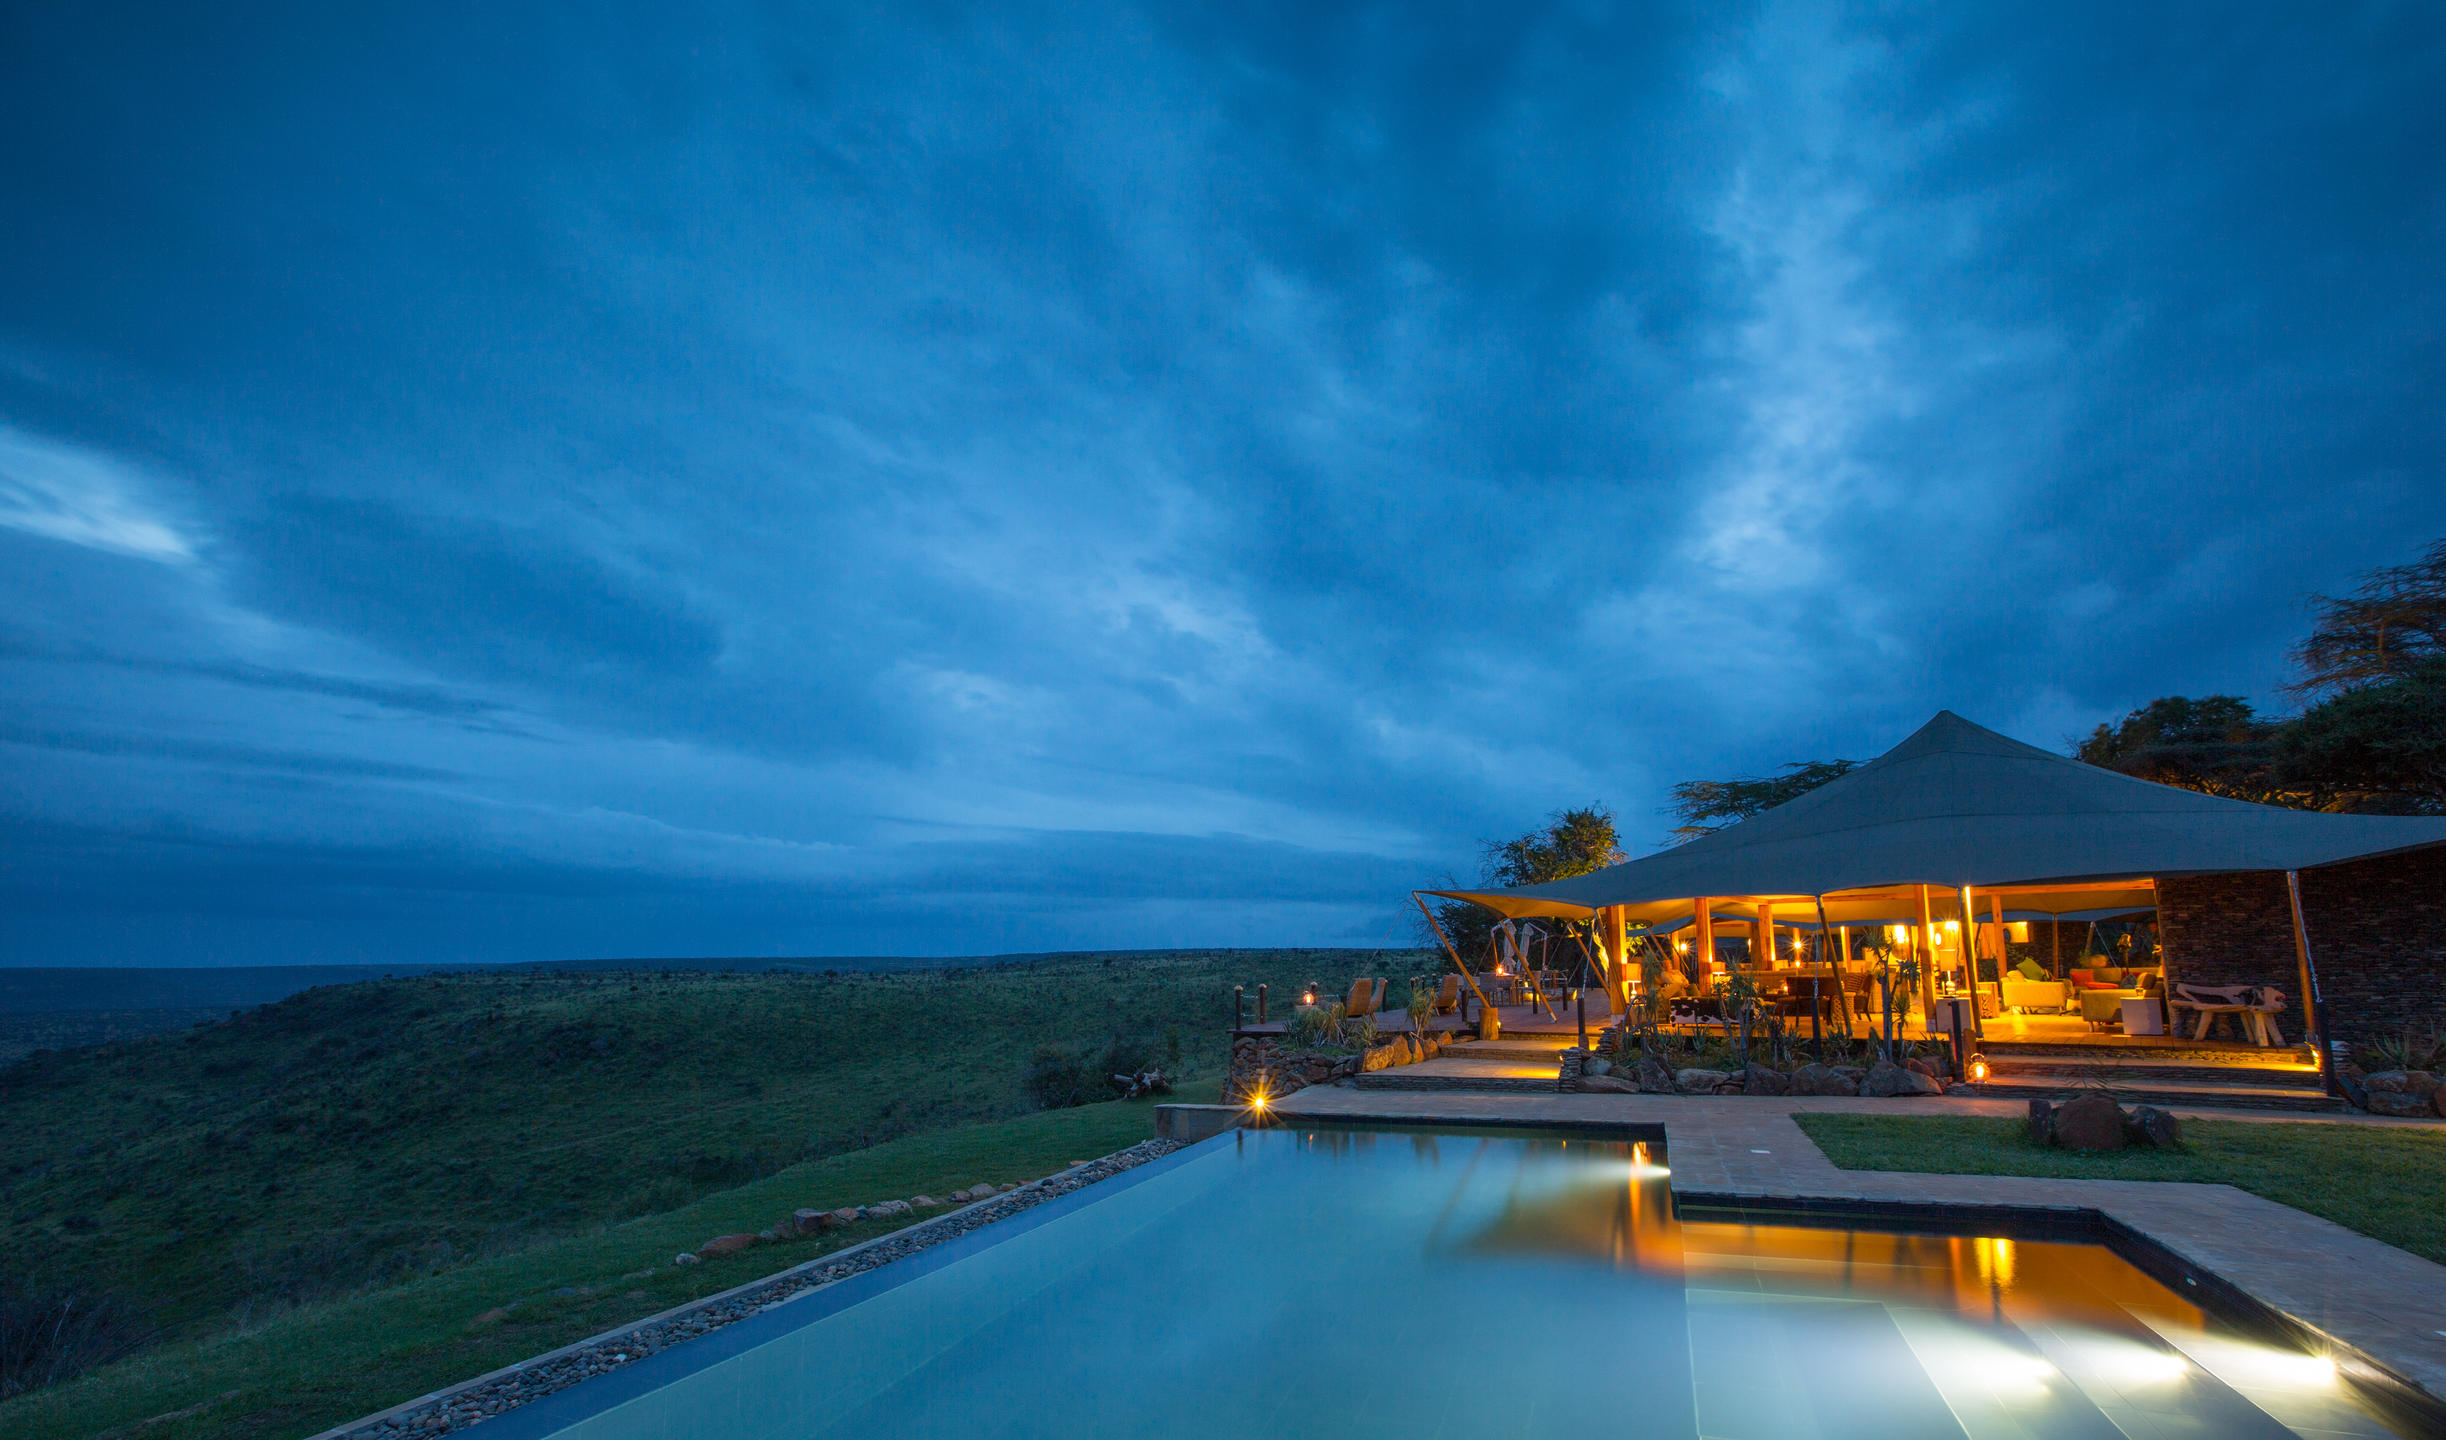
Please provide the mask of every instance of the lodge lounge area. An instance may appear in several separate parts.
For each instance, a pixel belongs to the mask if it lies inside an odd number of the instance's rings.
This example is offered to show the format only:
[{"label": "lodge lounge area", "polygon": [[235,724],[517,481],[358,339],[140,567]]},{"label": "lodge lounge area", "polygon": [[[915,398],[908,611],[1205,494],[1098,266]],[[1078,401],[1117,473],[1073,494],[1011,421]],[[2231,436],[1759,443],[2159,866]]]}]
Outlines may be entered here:
[{"label": "lodge lounge area", "polygon": [[1571,1033],[1584,1013],[1660,1015],[1669,1026],[1707,1027],[1753,996],[1797,1028],[1895,1029],[1915,1037],[1961,1031],[1975,1041],[2272,1051],[2305,1046],[2322,1066],[2337,1044],[2446,1020],[2446,817],[2354,815],[2280,809],[2137,780],[2027,745],[1943,712],[1886,754],[1795,800],[1676,848],[1571,878],[1513,889],[1419,891],[1421,912],[1428,894],[1484,907],[1498,919],[1487,954],[1469,957],[1438,931],[1470,1003],[1495,1006],[1507,1031]]}]

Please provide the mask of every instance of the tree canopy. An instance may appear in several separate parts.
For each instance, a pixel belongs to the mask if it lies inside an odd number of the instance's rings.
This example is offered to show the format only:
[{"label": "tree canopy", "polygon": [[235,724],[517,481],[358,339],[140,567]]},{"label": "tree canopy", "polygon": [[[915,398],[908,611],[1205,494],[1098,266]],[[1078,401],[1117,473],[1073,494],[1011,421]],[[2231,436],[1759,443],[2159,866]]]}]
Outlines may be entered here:
[{"label": "tree canopy", "polygon": [[2329,695],[2356,686],[2405,678],[2424,662],[2446,658],[2446,538],[2440,538],[2412,564],[2378,568],[2366,573],[2361,586],[2345,598],[2318,596],[2313,632],[2295,649],[2293,657],[2302,677],[2292,688],[2303,695]]},{"label": "tree canopy", "polygon": [[2414,563],[2371,570],[2348,597],[2317,596],[2313,632],[2292,652],[2300,677],[2290,690],[2316,700],[2298,717],[2266,720],[2238,696],[2163,697],[2094,732],[2073,750],[2084,761],[2148,780],[2250,801],[2319,810],[2446,813],[2446,539],[2440,539]]},{"label": "tree canopy", "polygon": [[1676,843],[1687,842],[1791,801],[1849,772],[1862,762],[1839,758],[1833,761],[1789,762],[1777,776],[1679,782],[1672,789],[1673,801],[1668,811],[1682,821],[1672,833]]},{"label": "tree canopy", "polygon": [[[1613,812],[1599,803],[1584,808],[1556,810],[1541,828],[1514,839],[1485,843],[1481,885],[1487,889],[1505,889],[1569,878],[1620,863],[1627,858],[1620,849]],[[1485,951],[1497,917],[1479,905],[1449,900],[1435,906],[1437,920],[1460,953],[1474,963]],[[1543,921],[1551,930],[1557,922]]]}]

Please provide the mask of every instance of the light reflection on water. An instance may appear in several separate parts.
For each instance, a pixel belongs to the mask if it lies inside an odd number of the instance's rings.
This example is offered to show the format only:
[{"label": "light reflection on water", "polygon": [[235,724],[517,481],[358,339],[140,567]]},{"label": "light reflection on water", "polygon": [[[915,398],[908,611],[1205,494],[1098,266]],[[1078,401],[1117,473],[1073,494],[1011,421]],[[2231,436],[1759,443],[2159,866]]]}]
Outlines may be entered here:
[{"label": "light reflection on water", "polygon": [[815,1437],[1571,1436],[1626,1435],[1749,1440],[2098,1437],[2388,1436],[2325,1362],[2243,1340],[2100,1245],[1675,1220],[1663,1158],[1642,1145],[1501,1135],[1287,1128],[1243,1133],[1160,1174],[560,1432],[572,1440],[811,1440]]}]

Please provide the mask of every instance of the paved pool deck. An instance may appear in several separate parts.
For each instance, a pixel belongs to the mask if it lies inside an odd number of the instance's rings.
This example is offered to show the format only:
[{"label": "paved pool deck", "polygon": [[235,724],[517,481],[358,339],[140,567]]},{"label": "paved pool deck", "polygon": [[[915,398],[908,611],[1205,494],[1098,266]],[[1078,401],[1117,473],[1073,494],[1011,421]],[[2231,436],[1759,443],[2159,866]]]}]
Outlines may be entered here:
[{"label": "paved pool deck", "polygon": [[[1872,1113],[1884,1115],[2026,1115],[2023,1102],[1812,1097],[1686,1097],[1555,1093],[1546,1096],[1390,1091],[1318,1085],[1282,1098],[1275,1108],[1281,1119],[1376,1120],[1398,1123],[1606,1123],[1662,1127],[1675,1193],[1778,1201],[1858,1201],[2082,1210],[2102,1213],[2285,1315],[2362,1352],[2446,1403],[2446,1267],[2289,1207],[2223,1184],[1849,1171],[1835,1167],[1791,1118],[1795,1113]],[[2355,1123],[2321,1116],[2177,1109],[2185,1117],[2275,1123]],[[2361,1123],[2419,1124],[2357,1117]]]}]

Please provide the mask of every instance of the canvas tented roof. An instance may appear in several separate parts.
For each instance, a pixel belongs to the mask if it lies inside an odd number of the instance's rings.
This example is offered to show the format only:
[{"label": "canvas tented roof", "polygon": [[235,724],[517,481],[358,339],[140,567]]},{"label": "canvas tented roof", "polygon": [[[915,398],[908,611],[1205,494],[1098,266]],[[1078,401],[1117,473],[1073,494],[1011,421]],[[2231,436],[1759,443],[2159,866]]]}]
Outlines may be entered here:
[{"label": "canvas tented roof", "polygon": [[[1742,897],[1810,908],[1821,894],[1837,924],[1880,920],[1915,900],[1915,886],[2009,889],[2008,910],[2056,914],[2154,906],[2154,878],[2240,871],[2297,870],[2446,842],[2446,817],[2359,816],[2290,810],[2222,798],[2125,776],[1988,731],[1948,711],[1875,760],[1782,806],[1670,850],[1571,879],[1512,890],[1433,892],[1513,915],[1583,916],[1619,904],[1637,924],[1690,914],[1692,897]],[[1787,909],[1785,920],[1814,919],[1814,911]]]}]

